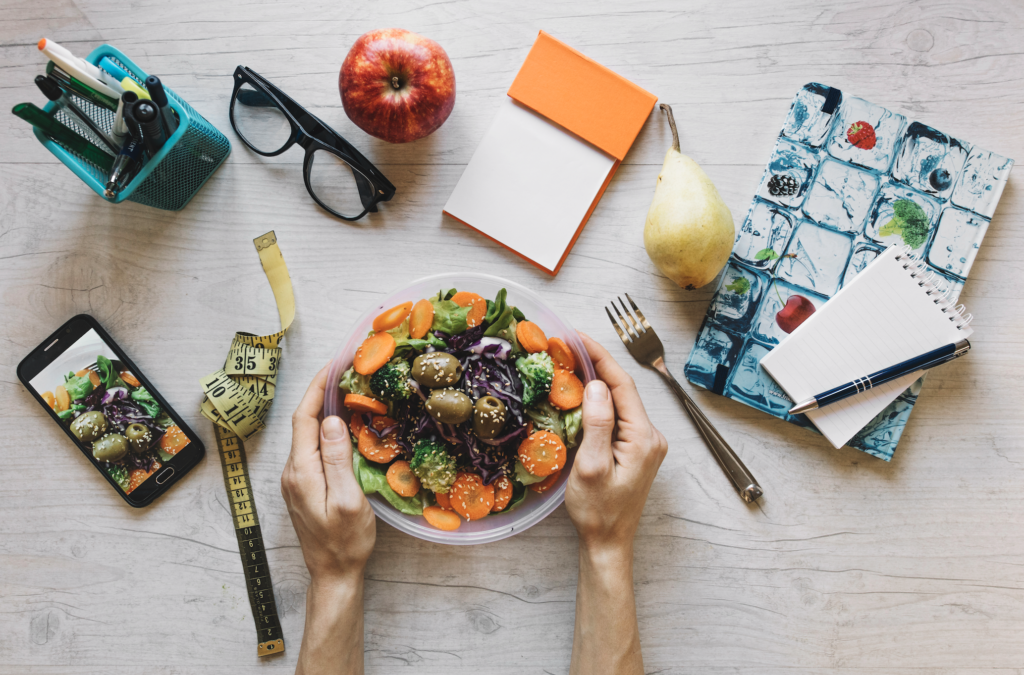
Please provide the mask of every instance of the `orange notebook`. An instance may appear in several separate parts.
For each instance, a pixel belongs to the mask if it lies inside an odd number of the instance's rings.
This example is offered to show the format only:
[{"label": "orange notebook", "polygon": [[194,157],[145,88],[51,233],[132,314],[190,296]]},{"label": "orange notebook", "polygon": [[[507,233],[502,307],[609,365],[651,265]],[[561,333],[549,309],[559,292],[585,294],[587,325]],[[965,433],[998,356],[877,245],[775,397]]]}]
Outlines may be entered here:
[{"label": "orange notebook", "polygon": [[552,275],[557,273],[657,101],[656,97],[570,47],[541,31],[494,119],[445,206],[443,212],[492,239]]}]

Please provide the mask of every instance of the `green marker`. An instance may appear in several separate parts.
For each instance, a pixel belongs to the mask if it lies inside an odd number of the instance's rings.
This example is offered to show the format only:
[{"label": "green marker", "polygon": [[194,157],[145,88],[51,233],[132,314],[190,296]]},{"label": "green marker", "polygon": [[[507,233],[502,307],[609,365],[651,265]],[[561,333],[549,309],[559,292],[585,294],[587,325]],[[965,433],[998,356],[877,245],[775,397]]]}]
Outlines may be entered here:
[{"label": "green marker", "polygon": [[118,106],[118,101],[90,87],[79,80],[69,75],[52,61],[48,61],[46,68],[46,73],[58,81],[62,87],[91,102],[96,105],[115,111]]}]

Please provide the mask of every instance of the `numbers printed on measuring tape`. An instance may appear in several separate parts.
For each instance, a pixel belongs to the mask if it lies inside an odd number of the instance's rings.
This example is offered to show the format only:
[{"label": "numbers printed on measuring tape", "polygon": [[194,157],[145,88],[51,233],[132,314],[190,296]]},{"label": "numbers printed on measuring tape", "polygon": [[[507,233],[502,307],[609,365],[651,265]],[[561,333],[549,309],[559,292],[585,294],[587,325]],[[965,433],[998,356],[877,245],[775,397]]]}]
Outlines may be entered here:
[{"label": "numbers printed on measuring tape", "polygon": [[277,244],[276,235],[272,231],[253,239],[263,269],[274,293],[282,328],[276,334],[260,336],[243,332],[235,333],[223,368],[200,380],[206,395],[200,407],[200,413],[214,424],[225,484],[231,507],[251,607],[257,631],[259,657],[285,652],[285,648],[256,507],[249,478],[243,442],[265,428],[265,420],[276,392],[276,382],[281,360],[281,340],[294,318],[294,298],[288,271]]}]

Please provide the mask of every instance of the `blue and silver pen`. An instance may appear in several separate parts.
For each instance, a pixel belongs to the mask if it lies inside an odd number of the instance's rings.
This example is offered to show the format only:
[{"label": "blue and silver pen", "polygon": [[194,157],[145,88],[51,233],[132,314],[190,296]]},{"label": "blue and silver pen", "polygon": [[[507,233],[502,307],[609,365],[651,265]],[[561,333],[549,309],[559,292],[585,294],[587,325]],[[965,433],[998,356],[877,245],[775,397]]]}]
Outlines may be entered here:
[{"label": "blue and silver pen", "polygon": [[889,367],[822,393],[800,403],[789,410],[790,414],[800,414],[815,410],[914,372],[931,368],[966,354],[970,349],[970,342],[964,339],[954,343],[950,343],[921,355]]}]

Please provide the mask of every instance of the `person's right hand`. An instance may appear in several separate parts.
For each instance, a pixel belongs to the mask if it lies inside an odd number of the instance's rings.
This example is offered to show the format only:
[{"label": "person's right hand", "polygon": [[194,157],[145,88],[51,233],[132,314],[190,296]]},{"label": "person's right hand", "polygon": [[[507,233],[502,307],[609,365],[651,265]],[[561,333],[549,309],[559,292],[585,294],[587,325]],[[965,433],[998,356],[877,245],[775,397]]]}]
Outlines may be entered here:
[{"label": "person's right hand", "polygon": [[586,335],[580,333],[599,378],[588,383],[584,395],[582,422],[584,434],[567,483],[565,502],[570,517],[579,534],[581,547],[596,552],[631,554],[633,540],[650,487],[667,452],[667,439],[651,424],[632,378],[617,364],[607,350]]},{"label": "person's right hand", "polygon": [[315,377],[293,416],[293,433],[291,453],[282,474],[281,488],[314,586],[361,579],[365,565],[372,552],[375,541],[375,516],[353,473],[352,455],[353,451],[348,428],[337,415],[319,421],[324,399],[328,368],[324,367]]}]

